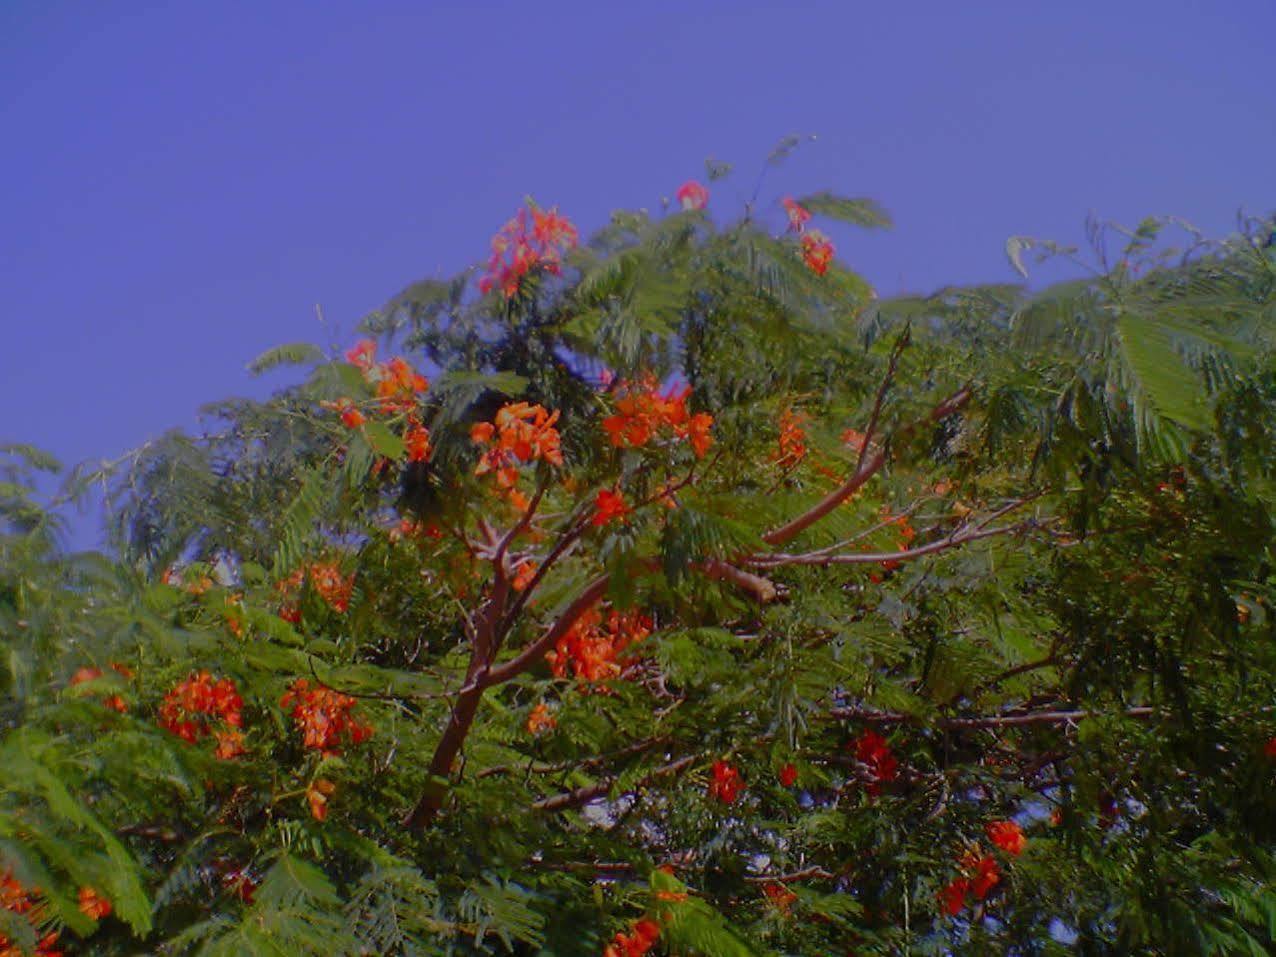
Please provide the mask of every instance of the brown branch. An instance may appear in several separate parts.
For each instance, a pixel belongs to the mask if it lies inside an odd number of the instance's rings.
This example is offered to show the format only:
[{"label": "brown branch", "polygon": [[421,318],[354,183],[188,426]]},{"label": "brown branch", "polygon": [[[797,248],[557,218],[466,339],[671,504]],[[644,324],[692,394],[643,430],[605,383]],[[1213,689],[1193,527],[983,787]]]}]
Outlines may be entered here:
[{"label": "brown branch", "polygon": [[910,561],[974,541],[1000,535],[1017,533],[1035,527],[1035,523],[1028,521],[1020,524],[955,533],[935,542],[905,550],[877,553],[857,553],[833,555],[820,552],[800,554],[788,554],[780,553],[759,555],[748,559],[746,563],[754,567],[769,568],[797,565],[876,564],[891,561]]},{"label": "brown branch", "polygon": [[[1068,724],[1094,717],[1103,717],[1107,712],[1088,710],[1013,712],[987,716],[940,718],[931,723],[932,727],[948,730],[971,729],[986,729],[1044,724]],[[834,708],[827,713],[829,717],[850,719],[873,724],[925,724],[925,720],[915,716],[901,713],[875,711],[858,708]],[[1119,714],[1126,717],[1147,718],[1155,716],[1159,711],[1153,707],[1141,706],[1129,708]]]},{"label": "brown branch", "polygon": [[530,668],[552,649],[558,640],[569,632],[579,618],[599,601],[606,592],[610,581],[610,574],[603,574],[593,580],[543,634],[535,641],[526,647],[514,658],[490,669],[478,679],[480,688],[484,689],[507,681]]},{"label": "brown branch", "polygon": [[747,876],[743,877],[744,881],[759,883],[787,883],[809,879],[836,879],[836,875],[817,865],[813,865],[802,869],[786,873],[771,875]]},{"label": "brown branch", "polygon": [[700,566],[711,579],[727,581],[748,592],[760,603],[767,604],[785,596],[785,592],[782,587],[761,576],[748,572],[719,559],[710,559],[701,563]]}]

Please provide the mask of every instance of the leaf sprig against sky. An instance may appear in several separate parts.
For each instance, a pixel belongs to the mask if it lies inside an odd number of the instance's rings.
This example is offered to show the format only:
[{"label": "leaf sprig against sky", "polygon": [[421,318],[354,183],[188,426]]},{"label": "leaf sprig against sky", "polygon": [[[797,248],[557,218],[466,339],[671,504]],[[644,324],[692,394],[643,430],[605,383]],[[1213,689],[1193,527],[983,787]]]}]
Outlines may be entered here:
[{"label": "leaf sprig against sky", "polygon": [[[252,367],[293,370],[294,382],[267,401],[225,401],[205,434],[172,433],[106,468],[72,473],[67,488],[106,487],[113,515],[111,554],[68,553],[33,481],[58,465],[29,445],[0,449],[0,948],[6,953],[745,955],[757,954],[1268,953],[1276,943],[1276,645],[1272,574],[1276,380],[1271,354],[1276,280],[1269,225],[1168,256],[1152,221],[1097,245],[1089,278],[1033,290],[1005,285],[945,289],[932,296],[881,297],[842,260],[821,224],[889,225],[876,204],[831,194],[758,196],[734,217],[721,198],[730,167],[714,163],[705,182],[683,182],[663,212],[619,212],[594,236],[581,236],[565,212],[530,200],[495,236],[485,268],[411,284],[366,319],[363,338],[333,353],[297,343],[268,351]],[[1015,256],[1062,249],[1017,240]]]}]

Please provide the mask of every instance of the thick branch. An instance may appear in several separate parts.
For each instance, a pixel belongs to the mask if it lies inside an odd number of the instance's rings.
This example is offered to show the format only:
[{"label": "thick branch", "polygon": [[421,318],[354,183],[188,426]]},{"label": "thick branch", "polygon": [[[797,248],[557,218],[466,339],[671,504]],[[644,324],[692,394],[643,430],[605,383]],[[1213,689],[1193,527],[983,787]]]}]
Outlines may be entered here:
[{"label": "thick branch", "polygon": [[478,679],[482,689],[506,682],[527,670],[544,657],[560,638],[567,634],[581,616],[600,600],[606,592],[610,581],[610,575],[603,574],[591,582],[548,629],[535,641],[526,647],[514,658],[490,669]]}]

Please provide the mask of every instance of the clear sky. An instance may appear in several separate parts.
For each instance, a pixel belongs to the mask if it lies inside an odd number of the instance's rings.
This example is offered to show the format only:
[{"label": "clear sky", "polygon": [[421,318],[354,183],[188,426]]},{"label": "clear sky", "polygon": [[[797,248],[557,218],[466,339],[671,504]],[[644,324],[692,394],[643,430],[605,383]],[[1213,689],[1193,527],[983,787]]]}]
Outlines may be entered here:
[{"label": "clear sky", "polygon": [[[300,339],[344,343],[357,319],[414,278],[448,274],[484,256],[489,238],[526,194],[559,206],[588,232],[617,207],[655,206],[712,156],[737,163],[737,176],[714,190],[711,209],[738,205],[770,147],[785,133],[818,134],[770,178],[767,198],[824,188],[879,199],[898,222],[890,234],[833,230],[841,256],[886,294],[959,282],[1014,279],[1002,253],[1006,236],[1021,233],[1077,241],[1087,212],[1124,221],[1173,212],[1217,234],[1232,229],[1238,208],[1264,214],[1276,208],[1276,0],[792,2],[471,3],[411,2],[197,2],[6,0],[0,1],[0,375],[1,439],[35,441],[69,462],[115,455],[174,425],[192,425],[201,403],[268,387],[245,373],[245,362],[271,345]],[[314,304],[322,304],[330,329],[317,325]]]}]

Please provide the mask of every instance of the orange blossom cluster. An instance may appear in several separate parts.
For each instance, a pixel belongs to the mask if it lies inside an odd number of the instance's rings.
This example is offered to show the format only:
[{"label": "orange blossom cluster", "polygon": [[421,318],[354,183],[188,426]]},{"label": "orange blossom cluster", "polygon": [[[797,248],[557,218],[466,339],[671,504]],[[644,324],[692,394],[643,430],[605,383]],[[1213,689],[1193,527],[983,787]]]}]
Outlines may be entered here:
[{"label": "orange blossom cluster", "polygon": [[[230,759],[244,753],[242,727],[242,700],[233,681],[227,677],[215,682],[209,671],[199,671],[178,684],[165,697],[160,706],[158,715],[161,726],[191,744],[212,733],[218,743],[214,754],[221,759]],[[219,722],[222,727],[213,727],[212,722]]]},{"label": "orange blossom cluster", "polygon": [[305,747],[322,751],[327,756],[337,755],[344,740],[356,745],[368,739],[372,733],[372,728],[351,715],[356,703],[354,698],[321,685],[312,688],[307,679],[298,678],[281,698],[281,708],[291,708],[291,718],[302,733]]},{"label": "orange blossom cluster", "polygon": [[[22,916],[37,930],[46,918],[44,905],[37,900],[38,890],[26,888],[8,872],[0,876],[0,907],[14,914]],[[63,952],[55,948],[60,934],[55,931],[47,934],[39,939],[35,953],[41,957],[61,957]],[[24,957],[27,952],[0,932],[0,957]]]},{"label": "orange blossom cluster", "polygon": [[557,641],[554,649],[545,654],[555,677],[564,678],[571,674],[581,682],[596,683],[617,677],[622,671],[621,656],[625,650],[651,633],[652,620],[638,612],[622,613],[612,610],[605,621],[595,606],[580,616],[570,630]]},{"label": "orange blossom cluster", "polygon": [[492,239],[490,256],[486,273],[479,281],[479,288],[483,295],[499,287],[506,299],[515,297],[523,278],[538,266],[553,275],[559,275],[564,252],[578,244],[577,229],[568,218],[558,213],[557,206],[545,212],[529,201],[527,208],[520,209],[514,218],[508,221]]},{"label": "orange blossom cluster", "polygon": [[555,426],[560,414],[526,402],[508,403],[498,411],[492,422],[478,422],[471,429],[471,440],[485,448],[475,469],[475,475],[494,474],[499,487],[506,491],[516,507],[525,508],[528,502],[517,488],[518,466],[538,460],[559,466],[563,464],[559,434]]},{"label": "orange blossom cluster", "polygon": [[642,918],[635,922],[629,934],[617,932],[612,942],[604,950],[603,957],[645,957],[658,941],[660,936],[660,925],[648,918]]},{"label": "orange blossom cluster", "polygon": [[662,395],[654,377],[649,375],[634,383],[622,383],[618,389],[620,397],[615,401],[616,413],[604,419],[602,424],[613,447],[643,448],[663,431],[677,439],[689,441],[697,458],[703,458],[712,443],[711,429],[714,418],[707,413],[689,414],[686,401],[691,390],[688,385],[680,389],[672,387]]}]

